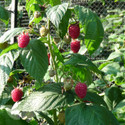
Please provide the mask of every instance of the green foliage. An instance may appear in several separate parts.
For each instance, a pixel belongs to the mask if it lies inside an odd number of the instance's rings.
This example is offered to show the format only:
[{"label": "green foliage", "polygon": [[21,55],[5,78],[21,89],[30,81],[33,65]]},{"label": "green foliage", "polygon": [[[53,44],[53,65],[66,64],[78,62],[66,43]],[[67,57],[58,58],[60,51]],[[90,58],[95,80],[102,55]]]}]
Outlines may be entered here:
[{"label": "green foliage", "polygon": [[24,30],[24,28],[13,28],[15,29],[11,29],[4,33],[5,34],[1,36],[0,39],[0,43],[3,43],[11,39],[11,38],[16,36]]},{"label": "green foliage", "polygon": [[25,48],[21,50],[21,60],[22,64],[28,73],[32,76],[40,83],[42,83],[43,78],[47,70],[48,66],[48,60],[47,53],[46,49],[44,45],[40,40],[34,39],[35,40],[31,40],[28,46]]},{"label": "green foliage", "polygon": [[106,103],[105,102],[102,97],[97,94],[95,94],[97,93],[90,90],[88,90],[87,93],[86,97],[82,100],[90,102],[89,101],[91,102],[89,103],[97,104],[95,105],[100,105],[101,106],[102,105],[106,107],[107,108],[108,108]]},{"label": "green foliage", "polygon": [[49,9],[46,14],[47,14],[47,16],[50,20],[55,26],[55,27],[59,28],[59,23],[60,25],[62,18],[63,20],[63,16],[66,14],[68,7],[68,3],[64,3],[60,5],[57,5]]},{"label": "green foliage", "polygon": [[0,20],[2,21],[7,25],[9,22],[9,12],[1,6],[0,7]]},{"label": "green foliage", "polygon": [[19,54],[19,52],[17,51],[9,51],[9,52],[1,56],[0,57],[1,62],[0,63],[0,81],[1,79],[0,86],[0,97],[2,93],[6,84],[7,84],[7,81],[9,77],[9,75],[13,67],[14,63],[14,61],[18,58]]},{"label": "green foliage", "polygon": [[107,124],[111,125],[109,124],[114,125],[119,125],[119,124],[111,112],[110,112],[105,108],[101,106],[93,105],[94,106],[89,106],[82,104],[77,104],[75,105],[74,105],[66,109],[66,124],[69,125],[80,125],[82,124],[93,125],[97,124],[96,125],[100,124],[98,125],[109,125]]},{"label": "green foliage", "polygon": [[113,110],[122,99],[123,99],[121,90],[117,87],[112,87],[108,89],[107,89],[105,93],[104,99],[109,108],[109,110]]},{"label": "green foliage", "polygon": [[35,92],[34,92],[26,98],[20,102],[15,104],[13,107],[13,110],[16,111],[16,110],[19,111],[45,111],[54,109],[59,108],[61,108],[68,105],[68,104],[72,104],[74,100],[74,96],[72,92],[71,91],[62,93],[61,89],[61,85],[63,84],[59,83],[50,83],[50,84],[43,86],[39,91]]},{"label": "green foliage", "polygon": [[16,124],[21,125],[27,125],[28,123],[27,122],[16,117],[11,115],[10,112],[6,111],[5,109],[1,109],[0,112],[0,125],[9,125],[10,123],[14,125],[18,125]]},{"label": "green foliage", "polygon": [[[26,0],[26,8],[29,18],[29,29],[23,28],[15,28],[7,31],[0,38],[0,43],[9,43],[8,47],[0,51],[0,105],[5,105],[0,111],[0,125],[7,125],[11,123],[15,125],[19,124],[38,125],[38,120],[46,120],[45,124],[56,125],[61,125],[61,121],[57,115],[61,112],[65,112],[65,125],[80,125],[84,124],[89,125],[119,125],[119,123],[123,125],[125,120],[124,92],[125,74],[125,48],[124,33],[125,26],[121,27],[125,22],[120,18],[124,16],[120,11],[112,11],[116,15],[112,15],[107,11],[107,17],[100,21],[99,17],[92,11],[85,7],[76,5],[71,7],[69,3],[61,3],[61,0]],[[79,22],[80,29],[80,36],[77,38],[80,42],[80,50],[77,55],[70,51],[71,48],[65,49],[65,45],[70,47],[69,43],[65,43],[64,36],[68,34],[68,25]],[[30,41],[27,47],[23,48],[19,48],[17,42],[12,44],[8,41],[12,38],[23,32],[28,32],[30,37]],[[18,87],[22,87],[24,94],[22,100],[14,103],[11,98],[11,93],[13,86]],[[79,82],[87,84],[87,93],[84,99],[80,99],[75,93],[75,85]],[[42,21],[47,30],[47,36],[41,37],[39,33]],[[100,59],[100,53],[103,52],[104,47],[107,48],[109,47],[108,56],[102,60],[98,60],[98,56]],[[1,20],[1,12],[6,24],[8,19],[4,17],[7,11],[2,8],[0,15]],[[65,84],[71,84],[71,90],[65,90]],[[56,74],[52,77],[48,76],[50,70]],[[39,10],[40,15],[35,17],[34,13]],[[14,116],[10,112],[25,120],[23,121]],[[54,41],[55,37],[59,38],[59,42]],[[51,31],[52,25],[54,29],[54,35]],[[13,108],[7,109],[5,106],[8,105]],[[46,55],[50,53],[50,58]],[[11,77],[13,78],[11,82],[9,82]],[[106,30],[104,38],[104,30]],[[35,35],[35,39],[31,37]],[[111,32],[116,32],[115,34]],[[123,10],[122,13],[125,13]]]},{"label": "green foliage", "polygon": [[94,53],[94,51],[98,49],[99,46],[103,39],[104,35],[104,30],[102,24],[97,15],[90,10],[80,6],[76,6],[74,9],[76,14],[77,15],[80,22],[84,28],[85,39],[84,37],[86,48],[87,46],[88,51],[90,54],[90,55]]}]

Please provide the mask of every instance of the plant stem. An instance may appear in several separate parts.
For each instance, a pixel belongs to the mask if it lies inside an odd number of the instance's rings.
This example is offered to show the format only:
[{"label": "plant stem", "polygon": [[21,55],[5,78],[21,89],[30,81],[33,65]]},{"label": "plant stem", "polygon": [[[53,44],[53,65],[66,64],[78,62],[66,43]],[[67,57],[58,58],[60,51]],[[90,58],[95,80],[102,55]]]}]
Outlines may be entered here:
[{"label": "plant stem", "polygon": [[57,121],[56,110],[55,108],[53,111],[53,113],[54,125],[58,125]]},{"label": "plant stem", "polygon": [[[55,60],[55,56],[52,49],[52,45],[51,44],[52,42],[51,37],[49,32],[48,35],[48,45],[50,52],[50,54],[52,58],[52,66],[56,73],[56,80],[55,80],[58,84],[58,77],[57,70],[57,66]],[[50,21],[48,19],[48,29],[50,29]]]}]

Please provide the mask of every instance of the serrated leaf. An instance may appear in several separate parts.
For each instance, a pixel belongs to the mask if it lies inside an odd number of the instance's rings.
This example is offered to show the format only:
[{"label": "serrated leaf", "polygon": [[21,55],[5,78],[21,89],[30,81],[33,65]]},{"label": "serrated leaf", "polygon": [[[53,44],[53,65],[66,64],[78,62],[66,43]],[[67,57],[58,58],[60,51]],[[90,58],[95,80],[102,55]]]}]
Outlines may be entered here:
[{"label": "serrated leaf", "polygon": [[99,106],[95,105],[93,106],[89,106],[82,104],[77,104],[75,105],[70,107],[66,109],[65,117],[66,119],[66,125],[119,125],[118,121],[116,119],[111,112],[106,109],[106,108]]},{"label": "serrated leaf", "polygon": [[68,22],[69,24],[69,19],[71,16],[71,11],[68,9],[66,13],[63,17],[60,24],[59,25],[59,34],[62,39],[63,39],[63,38],[67,32]]},{"label": "serrated leaf", "polygon": [[7,83],[7,81],[9,77],[9,75],[13,66],[14,62],[18,57],[19,55],[19,51],[9,51],[9,52],[1,56],[0,57],[0,81],[1,79],[0,86],[0,97],[4,89],[4,87]]},{"label": "serrated leaf", "polygon": [[31,94],[25,99],[20,102],[16,103],[13,108],[12,110],[17,111],[15,110],[22,111],[45,111],[55,109],[61,107],[63,107],[69,104],[73,103],[74,99],[74,95],[73,95],[72,91],[62,93],[61,83],[51,83],[47,85],[46,85],[39,90],[40,91],[34,92]]},{"label": "serrated leaf", "polygon": [[7,25],[9,22],[9,12],[1,6],[0,7],[0,20],[2,21]]},{"label": "serrated leaf", "polygon": [[95,66],[97,65],[95,65],[90,61],[92,60],[89,60],[86,56],[78,54],[72,54],[72,55],[68,61],[63,64],[66,65],[72,65],[77,66],[75,65],[80,65],[84,67],[86,67],[92,71],[98,74],[102,74],[102,72]]},{"label": "serrated leaf", "polygon": [[40,83],[41,83],[46,72],[48,67],[48,60],[47,51],[45,46],[44,43],[43,44],[40,40],[34,39],[35,40],[31,40],[27,47],[23,49],[22,50],[20,58],[21,56],[21,60],[22,64],[28,73],[32,76]]},{"label": "serrated leaf", "polygon": [[11,123],[13,125],[27,125],[28,123],[27,122],[22,120],[18,118],[19,119],[15,118],[14,119],[14,115],[13,117],[9,112],[4,109],[0,110],[0,125],[9,125]]},{"label": "serrated leaf", "polygon": [[58,28],[61,21],[63,17],[67,11],[68,7],[68,3],[64,3],[60,5],[57,5],[49,9],[46,14],[47,14],[47,16],[54,25]]},{"label": "serrated leaf", "polygon": [[101,22],[97,15],[90,10],[81,6],[75,6],[74,10],[75,10],[76,15],[77,15],[80,22],[83,26],[84,27],[85,39],[84,37],[86,48],[87,46],[88,51],[90,54],[90,55],[94,53],[94,51],[98,49],[99,46],[103,39],[104,35],[104,30]]},{"label": "serrated leaf", "polygon": [[84,99],[83,97],[84,102],[85,101],[89,101],[94,104],[102,106],[100,105],[102,105],[106,107],[107,108],[108,108],[105,102],[102,97],[97,94],[94,92],[90,90],[88,90],[87,93],[87,94]]},{"label": "serrated leaf", "polygon": [[122,95],[122,91],[117,87],[110,87],[112,88],[108,88],[105,93],[104,98],[105,101],[108,106],[109,109],[112,110],[116,107],[119,102],[123,99]]},{"label": "serrated leaf", "polygon": [[26,28],[13,28],[15,29],[11,29],[4,33],[0,38],[0,43],[3,43],[11,39],[11,38],[16,36],[24,30]]}]

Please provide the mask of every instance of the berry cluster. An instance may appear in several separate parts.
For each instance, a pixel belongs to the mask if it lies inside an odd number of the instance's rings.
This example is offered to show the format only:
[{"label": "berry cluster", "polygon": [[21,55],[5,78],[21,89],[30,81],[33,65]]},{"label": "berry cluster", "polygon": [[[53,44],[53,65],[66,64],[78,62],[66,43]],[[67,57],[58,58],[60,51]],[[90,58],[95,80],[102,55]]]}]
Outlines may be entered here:
[{"label": "berry cluster", "polygon": [[74,53],[78,53],[78,52],[80,48],[80,41],[76,40],[74,40],[78,38],[80,34],[80,30],[79,25],[78,23],[74,24],[71,24],[69,27],[69,34],[72,39],[71,44],[70,42],[70,47],[73,52]]}]

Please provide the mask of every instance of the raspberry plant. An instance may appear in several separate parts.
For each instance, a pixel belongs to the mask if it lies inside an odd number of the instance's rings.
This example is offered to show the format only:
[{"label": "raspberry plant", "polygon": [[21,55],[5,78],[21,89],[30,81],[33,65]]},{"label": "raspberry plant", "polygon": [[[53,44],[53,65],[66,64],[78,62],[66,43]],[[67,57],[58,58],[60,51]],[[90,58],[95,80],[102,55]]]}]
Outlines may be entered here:
[{"label": "raspberry plant", "polygon": [[[7,40],[10,45],[10,40],[13,36],[18,38],[18,44],[17,41],[6,48],[0,53],[0,80],[1,78],[0,87],[0,124],[8,125],[10,121],[15,125],[24,125],[30,124],[37,125],[40,119],[45,119],[45,124],[56,125],[99,125],[119,125],[118,121],[113,114],[113,111],[117,105],[123,98],[119,89],[115,87],[113,89],[109,88],[105,94],[105,91],[100,92],[96,89],[91,87],[93,82],[93,76],[97,77],[105,83],[108,83],[104,78],[104,73],[88,58],[90,57],[83,54],[84,48],[85,48],[90,56],[94,56],[93,55],[99,47],[103,39],[104,35],[104,30],[101,22],[99,18],[95,13],[88,9],[81,6],[76,5],[72,8],[69,3],[63,3],[59,0],[42,0],[26,0],[26,9],[30,18],[29,25],[29,29],[23,28],[16,28],[6,31],[4,35],[0,37],[0,44],[7,42]],[[13,90],[13,86],[17,87],[22,88],[24,95],[20,97],[14,103],[10,95],[12,90]],[[107,95],[111,92],[109,91],[117,91],[119,94],[117,99],[111,98]],[[71,44],[71,48],[69,50],[63,51],[63,44]],[[30,84],[34,81],[34,86],[21,86],[26,83]],[[53,26],[55,31],[55,35],[51,33],[51,26]],[[19,68],[15,67],[15,63],[21,63]],[[18,78],[22,74],[29,74],[26,76],[24,75],[22,79]],[[115,105],[107,102],[108,98],[111,102],[115,101]],[[28,37],[31,36],[35,34],[35,38],[30,37],[30,42]],[[50,78],[50,70],[54,72]],[[10,77],[14,79],[10,83],[9,81]],[[25,36],[19,35],[23,33],[23,35],[29,34],[29,36]],[[8,21],[1,16],[0,19]],[[44,20],[44,26],[40,23]],[[58,42],[55,41],[55,38],[58,38]],[[7,11],[2,8],[4,13]],[[99,94],[104,95],[104,98]],[[16,95],[16,99],[19,94]]]}]

